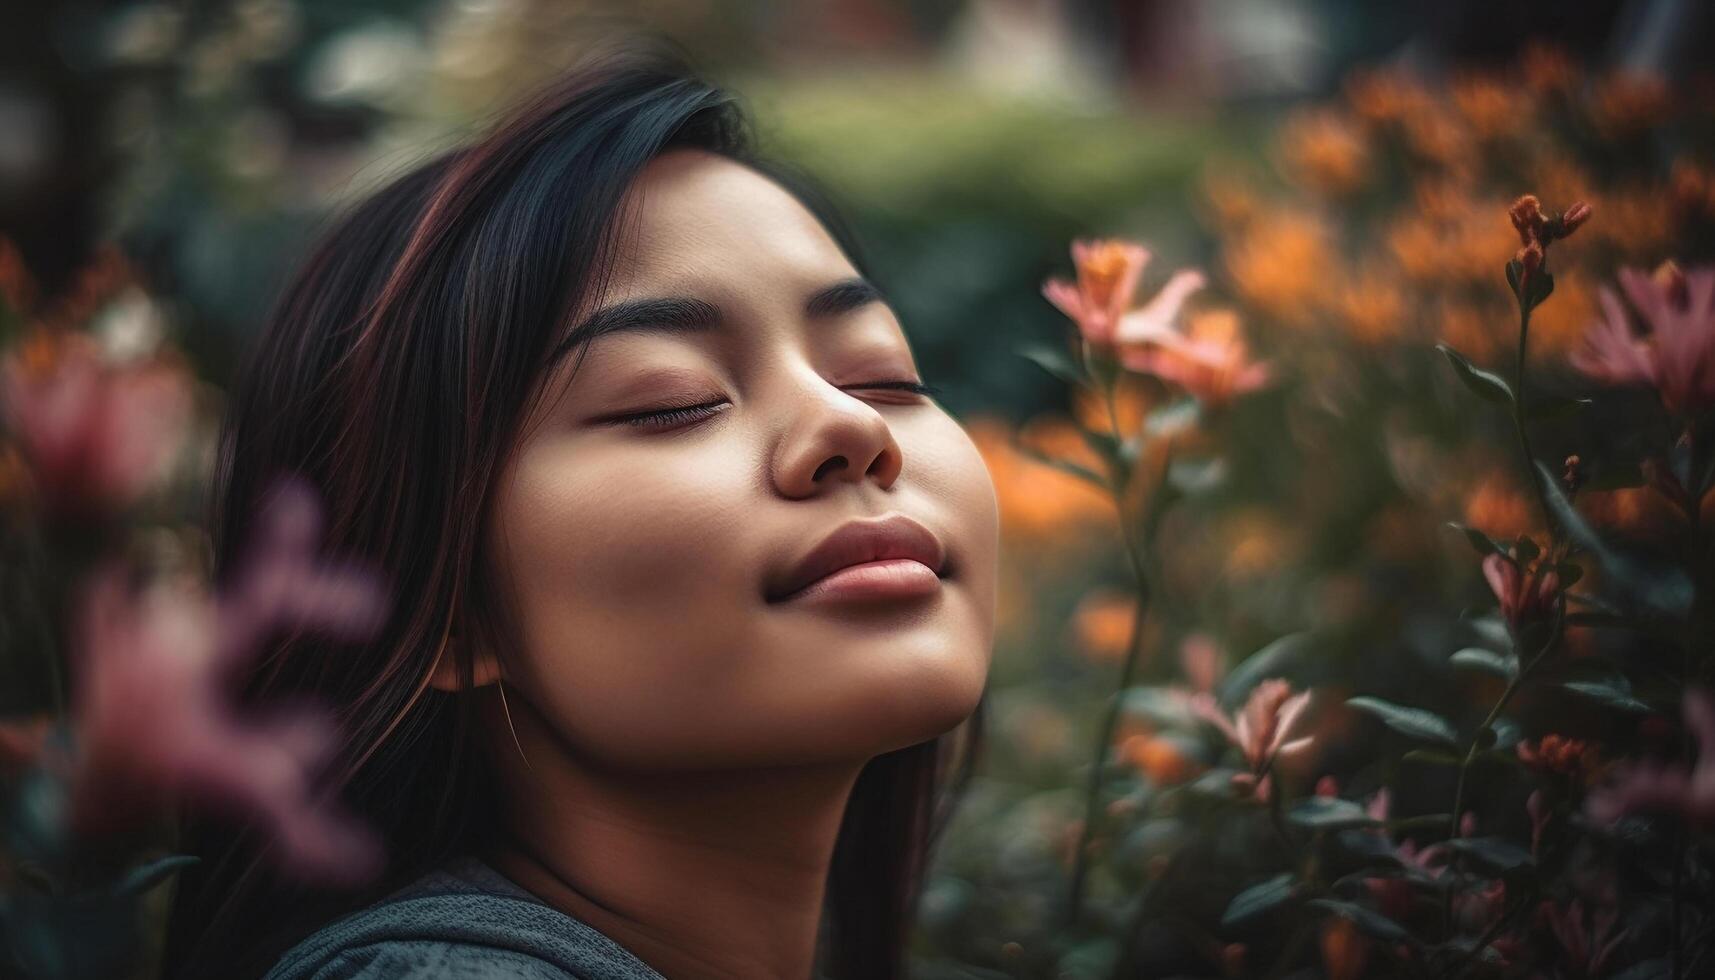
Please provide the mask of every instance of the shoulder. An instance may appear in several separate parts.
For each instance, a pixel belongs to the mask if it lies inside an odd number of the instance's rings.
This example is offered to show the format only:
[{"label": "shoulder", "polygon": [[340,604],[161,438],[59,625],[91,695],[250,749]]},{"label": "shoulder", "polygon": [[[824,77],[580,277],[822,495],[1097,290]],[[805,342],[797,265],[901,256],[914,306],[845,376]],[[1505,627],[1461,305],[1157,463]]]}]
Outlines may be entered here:
[{"label": "shoulder", "polygon": [[278,967],[268,976],[306,980],[473,980],[501,976],[523,980],[592,980],[588,977],[574,975],[536,957],[501,949],[434,940],[394,940],[354,946],[344,946],[326,955],[299,961],[285,973]]},{"label": "shoulder", "polygon": [[545,904],[483,866],[466,863],[447,870],[438,870],[371,906],[326,925],[284,953],[264,980],[461,980],[495,976],[521,977],[527,980],[662,980],[659,974],[598,930]]}]

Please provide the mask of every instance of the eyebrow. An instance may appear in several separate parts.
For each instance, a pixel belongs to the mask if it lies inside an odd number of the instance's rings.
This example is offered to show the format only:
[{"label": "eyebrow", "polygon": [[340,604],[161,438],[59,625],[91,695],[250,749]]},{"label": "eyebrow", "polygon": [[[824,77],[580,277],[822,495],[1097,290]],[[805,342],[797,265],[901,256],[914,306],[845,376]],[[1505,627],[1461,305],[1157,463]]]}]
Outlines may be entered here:
[{"label": "eyebrow", "polygon": [[[627,300],[600,308],[570,330],[555,347],[549,362],[556,361],[571,349],[604,335],[623,332],[650,332],[681,334],[705,332],[720,327],[725,320],[724,312],[716,305],[693,297],[671,296]],[[819,318],[849,312],[875,302],[887,303],[886,298],[874,284],[862,277],[847,277],[818,289],[807,298],[803,309],[806,317]]]}]

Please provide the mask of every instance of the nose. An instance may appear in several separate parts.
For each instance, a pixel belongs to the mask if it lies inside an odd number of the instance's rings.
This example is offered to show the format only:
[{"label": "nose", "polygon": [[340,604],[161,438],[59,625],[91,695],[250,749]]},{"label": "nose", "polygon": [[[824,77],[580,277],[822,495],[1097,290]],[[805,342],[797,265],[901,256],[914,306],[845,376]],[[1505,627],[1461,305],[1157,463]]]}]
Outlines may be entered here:
[{"label": "nose", "polygon": [[773,478],[781,494],[793,498],[810,497],[840,483],[873,479],[882,490],[889,488],[898,476],[903,464],[902,452],[888,424],[874,406],[809,371],[809,381],[796,386],[788,393],[790,422],[777,446]]}]

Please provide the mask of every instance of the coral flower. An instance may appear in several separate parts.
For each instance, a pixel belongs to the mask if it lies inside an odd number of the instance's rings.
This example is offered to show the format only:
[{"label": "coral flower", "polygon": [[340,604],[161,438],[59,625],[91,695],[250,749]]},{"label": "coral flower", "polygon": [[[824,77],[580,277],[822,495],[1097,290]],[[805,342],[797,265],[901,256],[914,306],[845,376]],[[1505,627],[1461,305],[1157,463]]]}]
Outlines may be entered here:
[{"label": "coral flower", "polygon": [[1651,276],[1637,269],[1621,269],[1618,283],[1649,329],[1646,338],[1633,335],[1624,306],[1612,290],[1603,286],[1600,295],[1605,316],[1586,332],[1584,347],[1570,356],[1573,366],[1606,384],[1646,384],[1656,388],[1665,407],[1678,416],[1695,417],[1715,406],[1715,267],[1701,267],[1685,273],[1671,263],[1665,263]]},{"label": "coral flower", "polygon": [[1189,704],[1193,712],[1215,725],[1242,754],[1251,771],[1235,779],[1235,784],[1253,789],[1259,798],[1268,799],[1270,778],[1265,773],[1277,755],[1290,756],[1307,748],[1313,743],[1313,735],[1287,740],[1308,706],[1311,692],[1307,690],[1294,695],[1288,681],[1276,678],[1263,681],[1256,686],[1236,720],[1222,711],[1211,694],[1199,693],[1191,696]]},{"label": "coral flower", "polygon": [[0,408],[24,455],[41,501],[54,512],[75,517],[118,509],[130,503],[154,482],[181,445],[192,406],[189,374],[170,360],[157,359],[121,364],[106,362],[94,337],[70,330],[41,330],[0,360]]},{"label": "coral flower", "polygon": [[1268,364],[1251,361],[1246,343],[1239,334],[1237,315],[1227,310],[1208,311],[1193,318],[1188,334],[1180,334],[1159,313],[1147,307],[1123,317],[1117,333],[1120,361],[1129,370],[1154,376],[1180,387],[1206,405],[1221,406],[1236,397],[1268,384],[1273,372]]},{"label": "coral flower", "polygon": [[157,584],[137,593],[119,565],[99,570],[85,593],[76,653],[77,681],[72,715],[76,750],[70,769],[70,825],[86,838],[120,831],[178,795],[257,822],[281,847],[284,862],[294,873],[326,880],[363,879],[373,872],[381,853],[371,833],[315,797],[310,779],[339,743],[334,721],[306,705],[288,705],[262,712],[241,710],[224,689],[272,628],[311,627],[346,639],[367,636],[383,613],[379,590],[366,574],[311,563],[320,517],[307,489],[288,484],[265,516],[258,546],[230,592],[213,598],[192,587]]},{"label": "coral flower", "polygon": [[1071,245],[1077,277],[1076,283],[1054,278],[1044,283],[1042,290],[1045,297],[1075,322],[1084,338],[1093,346],[1105,347],[1111,344],[1115,328],[1121,316],[1132,304],[1143,268],[1152,256],[1149,250],[1140,244],[1122,239],[1079,239]]},{"label": "coral flower", "polygon": [[1559,574],[1552,570],[1544,572],[1538,579],[1534,588],[1530,587],[1527,574],[1517,561],[1505,555],[1496,553],[1486,556],[1482,563],[1484,574],[1500,605],[1503,617],[1514,627],[1539,619],[1549,610],[1559,585]]}]

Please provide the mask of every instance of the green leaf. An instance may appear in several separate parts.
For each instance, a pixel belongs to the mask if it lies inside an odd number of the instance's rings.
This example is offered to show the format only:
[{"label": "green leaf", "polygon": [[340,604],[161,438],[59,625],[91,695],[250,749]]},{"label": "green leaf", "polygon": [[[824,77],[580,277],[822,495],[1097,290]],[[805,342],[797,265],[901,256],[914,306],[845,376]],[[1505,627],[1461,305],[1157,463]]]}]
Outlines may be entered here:
[{"label": "green leaf", "polygon": [[1619,710],[1636,713],[1649,713],[1655,710],[1651,705],[1634,697],[1622,678],[1608,681],[1570,681],[1563,684],[1565,689],[1592,699],[1606,706]]},{"label": "green leaf", "polygon": [[1485,555],[1504,552],[1502,548],[1485,533],[1477,529],[1455,522],[1449,521],[1445,525],[1462,533],[1477,553]]},{"label": "green leaf", "polygon": [[1218,457],[1206,460],[1176,460],[1170,464],[1167,478],[1170,483],[1185,494],[1203,493],[1220,486],[1225,477],[1226,468],[1223,460]]},{"label": "green leaf", "polygon": [[1536,465],[1550,510],[1572,540],[1588,551],[1608,573],[1604,578],[1634,601],[1662,617],[1678,616],[1689,608],[1694,597],[1694,587],[1689,577],[1680,569],[1647,565],[1610,548],[1571,503],[1554,473],[1539,460]]},{"label": "green leaf", "polygon": [[1522,293],[1519,287],[1523,269],[1522,264],[1515,260],[1508,261],[1506,268],[1506,277],[1511,291],[1524,309],[1533,309],[1551,295],[1553,288],[1553,278],[1547,270],[1545,256],[1544,263],[1526,282],[1526,291]]},{"label": "green leaf", "polygon": [[1228,710],[1234,710],[1262,680],[1287,673],[1292,665],[1308,653],[1312,634],[1306,630],[1281,636],[1248,657],[1230,672],[1220,684],[1218,698],[1221,705]]},{"label": "green leaf", "polygon": [[1111,432],[1090,429],[1078,426],[1078,431],[1084,440],[1096,453],[1115,467],[1118,472],[1125,472],[1128,467],[1118,438]]},{"label": "green leaf", "polygon": [[1195,398],[1181,398],[1153,410],[1145,418],[1143,431],[1152,437],[1177,434],[1188,430],[1197,424],[1201,411],[1200,403]]},{"label": "green leaf", "polygon": [[1593,399],[1586,397],[1573,397],[1550,394],[1539,394],[1532,397],[1527,403],[1525,414],[1527,420],[1536,421],[1545,420],[1573,415],[1593,404]]},{"label": "green leaf", "polygon": [[1460,379],[1471,391],[1488,401],[1510,405],[1514,402],[1514,394],[1506,381],[1497,374],[1478,368],[1448,344],[1441,343],[1436,346],[1446,357]]},{"label": "green leaf", "polygon": [[1366,696],[1359,696],[1347,699],[1348,705],[1378,718],[1395,730],[1414,738],[1442,743],[1451,746],[1457,744],[1457,734],[1452,724],[1438,714],[1422,709],[1399,705],[1382,699]]},{"label": "green leaf", "polygon": [[113,886],[113,894],[117,897],[135,896],[147,891],[174,872],[182,868],[199,862],[201,858],[191,855],[168,855],[132,869],[128,872]]},{"label": "green leaf", "polygon": [[1354,802],[1334,797],[1311,796],[1301,800],[1292,806],[1286,814],[1286,820],[1310,830],[1326,831],[1379,826],[1382,822],[1370,816],[1361,806]]},{"label": "green leaf", "polygon": [[1506,874],[1523,867],[1532,867],[1536,862],[1528,850],[1502,838],[1494,837],[1452,838],[1445,842],[1448,847],[1470,858],[1474,863],[1495,873]]},{"label": "green leaf", "polygon": [[1406,752],[1402,755],[1402,761],[1408,761],[1428,765],[1457,767],[1463,764],[1461,757],[1450,753],[1435,750],[1423,749],[1414,749]]},{"label": "green leaf", "polygon": [[1441,830],[1447,827],[1451,818],[1449,814],[1443,813],[1433,813],[1386,821],[1384,824],[1389,830],[1400,831]]},{"label": "green leaf", "polygon": [[1321,898],[1309,900],[1308,905],[1343,917],[1353,922],[1361,931],[1375,938],[1394,943],[1404,942],[1416,945],[1417,941],[1403,926],[1386,916],[1354,903],[1330,899]]},{"label": "green leaf", "polygon": [[1033,362],[1053,376],[1074,386],[1088,386],[1088,379],[1081,368],[1066,351],[1040,344],[1033,344],[1017,349],[1017,353]]},{"label": "green leaf", "polygon": [[1527,280],[1527,301],[1532,309],[1539,305],[1552,294],[1554,287],[1554,280],[1545,265]]},{"label": "green leaf", "polygon": [[1230,902],[1221,919],[1221,927],[1231,928],[1252,920],[1292,899],[1294,895],[1294,876],[1290,873],[1281,873],[1238,893]]},{"label": "green leaf", "polygon": [[1450,657],[1450,664],[1458,668],[1486,672],[1508,680],[1517,676],[1519,665],[1516,655],[1503,655],[1483,648],[1471,647],[1459,650]]}]

